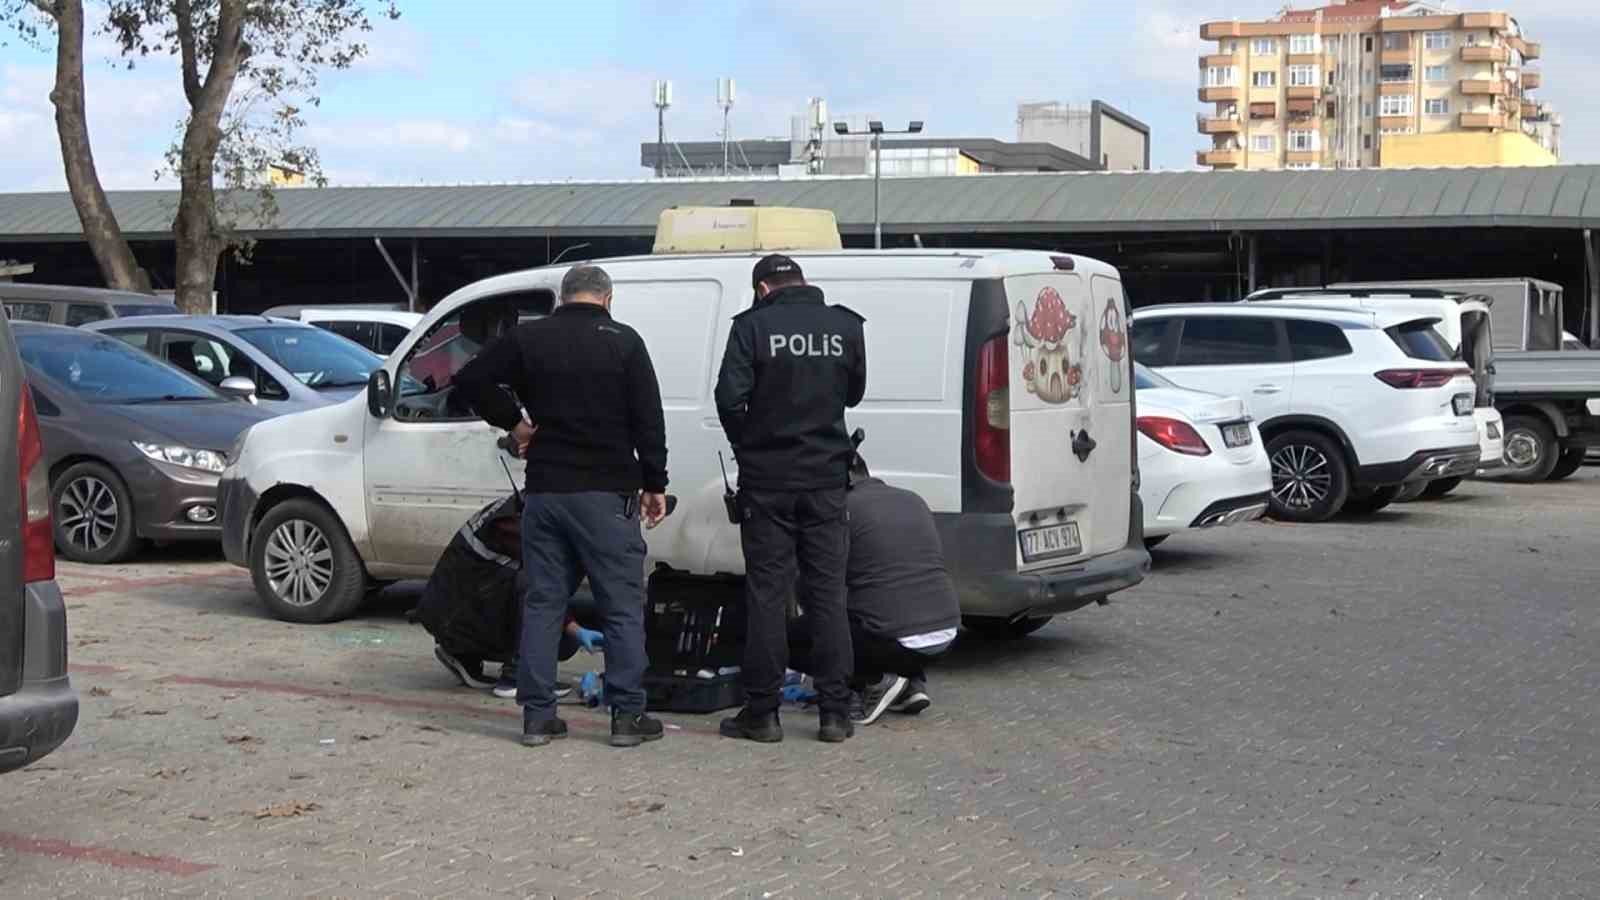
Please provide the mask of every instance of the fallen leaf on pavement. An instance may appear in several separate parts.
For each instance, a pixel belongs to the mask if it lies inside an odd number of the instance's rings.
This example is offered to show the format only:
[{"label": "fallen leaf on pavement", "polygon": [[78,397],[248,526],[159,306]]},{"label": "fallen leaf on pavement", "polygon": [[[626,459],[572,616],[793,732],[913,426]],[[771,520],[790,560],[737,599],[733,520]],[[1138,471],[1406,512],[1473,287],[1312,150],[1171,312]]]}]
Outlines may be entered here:
[{"label": "fallen leaf on pavement", "polygon": [[419,730],[434,732],[443,732],[446,730],[440,727],[428,724],[422,724],[418,726]]},{"label": "fallen leaf on pavement", "polygon": [[210,816],[196,813],[192,813],[188,815],[189,819],[200,821],[210,821]]},{"label": "fallen leaf on pavement", "polygon": [[295,800],[270,805],[254,813],[255,819],[296,817],[318,811],[320,807],[318,803]]},{"label": "fallen leaf on pavement", "polygon": [[90,688],[89,692],[91,696],[100,697],[110,696],[112,693],[110,689],[98,686],[94,686]]},{"label": "fallen leaf on pavement", "polygon": [[249,734],[233,735],[225,736],[224,739],[227,743],[237,745],[256,743],[261,742],[261,739]]},{"label": "fallen leaf on pavement", "polygon": [[180,767],[178,768],[162,768],[151,773],[151,777],[165,779],[169,780],[180,776],[188,772],[188,767]]},{"label": "fallen leaf on pavement", "polygon": [[147,716],[164,716],[168,714],[168,711],[163,709],[146,709],[148,710],[143,710],[141,714]]}]

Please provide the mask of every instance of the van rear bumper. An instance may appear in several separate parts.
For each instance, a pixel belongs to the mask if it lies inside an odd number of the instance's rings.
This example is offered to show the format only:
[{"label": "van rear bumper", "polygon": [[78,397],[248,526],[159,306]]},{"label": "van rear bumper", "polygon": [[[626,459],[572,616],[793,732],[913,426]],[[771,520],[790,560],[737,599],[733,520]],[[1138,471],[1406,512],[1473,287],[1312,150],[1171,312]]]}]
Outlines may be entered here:
[{"label": "van rear bumper", "polygon": [[1007,618],[1065,613],[1103,599],[1112,593],[1139,584],[1151,567],[1150,555],[1144,549],[1137,516],[1128,546],[1092,559],[1022,574],[1016,571],[1016,528],[1009,514],[992,514],[935,514],[948,569],[957,589],[963,615]]},{"label": "van rear bumper", "polygon": [[18,691],[0,698],[0,772],[6,772],[28,765],[55,750],[71,735],[78,718],[78,699],[71,686],[66,667],[66,615],[61,593],[53,580],[27,584],[25,601],[22,682]]}]

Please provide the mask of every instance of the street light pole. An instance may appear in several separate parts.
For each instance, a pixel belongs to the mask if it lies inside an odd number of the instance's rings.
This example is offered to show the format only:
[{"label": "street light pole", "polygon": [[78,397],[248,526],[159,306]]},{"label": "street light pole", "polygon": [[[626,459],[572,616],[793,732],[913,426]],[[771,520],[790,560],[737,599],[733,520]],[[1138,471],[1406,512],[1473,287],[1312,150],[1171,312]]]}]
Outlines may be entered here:
[{"label": "street light pole", "polygon": [[907,130],[886,130],[881,120],[870,120],[866,131],[851,131],[845,122],[834,122],[835,133],[842,136],[857,135],[871,135],[873,161],[873,217],[874,249],[882,249],[881,209],[881,152],[882,136],[886,134],[916,134],[922,132],[924,123],[919,120],[909,122]]}]

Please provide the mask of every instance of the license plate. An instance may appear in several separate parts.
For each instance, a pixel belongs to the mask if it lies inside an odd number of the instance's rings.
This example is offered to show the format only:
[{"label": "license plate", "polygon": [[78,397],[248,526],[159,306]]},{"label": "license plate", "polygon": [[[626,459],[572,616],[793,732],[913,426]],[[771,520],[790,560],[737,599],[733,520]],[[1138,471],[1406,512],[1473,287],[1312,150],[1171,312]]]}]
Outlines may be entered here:
[{"label": "license plate", "polygon": [[1082,550],[1080,537],[1077,523],[1068,523],[1019,531],[1019,541],[1024,562],[1032,562],[1052,558],[1078,555]]},{"label": "license plate", "polygon": [[1250,445],[1253,440],[1249,423],[1241,422],[1242,423],[1222,424],[1221,429],[1224,443],[1227,448],[1236,448]]},{"label": "license plate", "polygon": [[1453,406],[1455,414],[1459,416],[1471,415],[1474,407],[1474,397],[1470,394],[1458,394],[1453,397]]}]

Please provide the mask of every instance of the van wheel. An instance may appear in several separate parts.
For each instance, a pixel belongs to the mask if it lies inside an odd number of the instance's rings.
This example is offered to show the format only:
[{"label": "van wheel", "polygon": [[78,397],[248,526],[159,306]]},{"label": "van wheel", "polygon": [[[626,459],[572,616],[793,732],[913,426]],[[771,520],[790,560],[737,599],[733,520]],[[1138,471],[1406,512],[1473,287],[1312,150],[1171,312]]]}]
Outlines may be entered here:
[{"label": "van wheel", "polygon": [[1423,493],[1423,498],[1434,499],[1447,495],[1462,483],[1463,477],[1457,476],[1430,481]]},{"label": "van wheel", "polygon": [[1402,485],[1389,485],[1375,488],[1359,488],[1351,491],[1342,511],[1351,515],[1370,515],[1390,505],[1402,491]]},{"label": "van wheel", "polygon": [[1275,519],[1296,522],[1321,522],[1331,517],[1344,505],[1349,492],[1349,474],[1342,450],[1334,440],[1318,432],[1297,430],[1282,433],[1271,439],[1267,448],[1274,486],[1269,501],[1269,511]]},{"label": "van wheel", "polygon": [[340,521],[325,506],[308,499],[292,499],[273,507],[260,521],[252,536],[250,566],[255,587],[265,606],[278,619],[303,623],[327,623],[347,617],[359,606],[365,594],[366,574],[361,560]]},{"label": "van wheel", "polygon": [[998,640],[1012,640],[1019,639],[1039,630],[1051,621],[1052,616],[1021,617],[1013,619],[985,616],[963,616],[961,621],[964,628],[982,638]]},{"label": "van wheel", "polygon": [[121,478],[112,469],[98,462],[82,462],[69,467],[56,480],[52,490],[52,517],[54,525],[54,542],[61,555],[72,561],[97,564],[109,564],[124,560],[137,550],[138,540],[131,497]]},{"label": "van wheel", "polygon": [[1576,472],[1583,466],[1587,451],[1583,446],[1567,450],[1561,454],[1551,472],[1546,479],[1550,481],[1558,481],[1569,477]]},{"label": "van wheel", "polygon": [[1504,425],[1504,450],[1505,474],[1508,480],[1527,483],[1542,481],[1549,477],[1559,461],[1559,453],[1553,428],[1544,418],[1524,415],[1505,416]]}]

